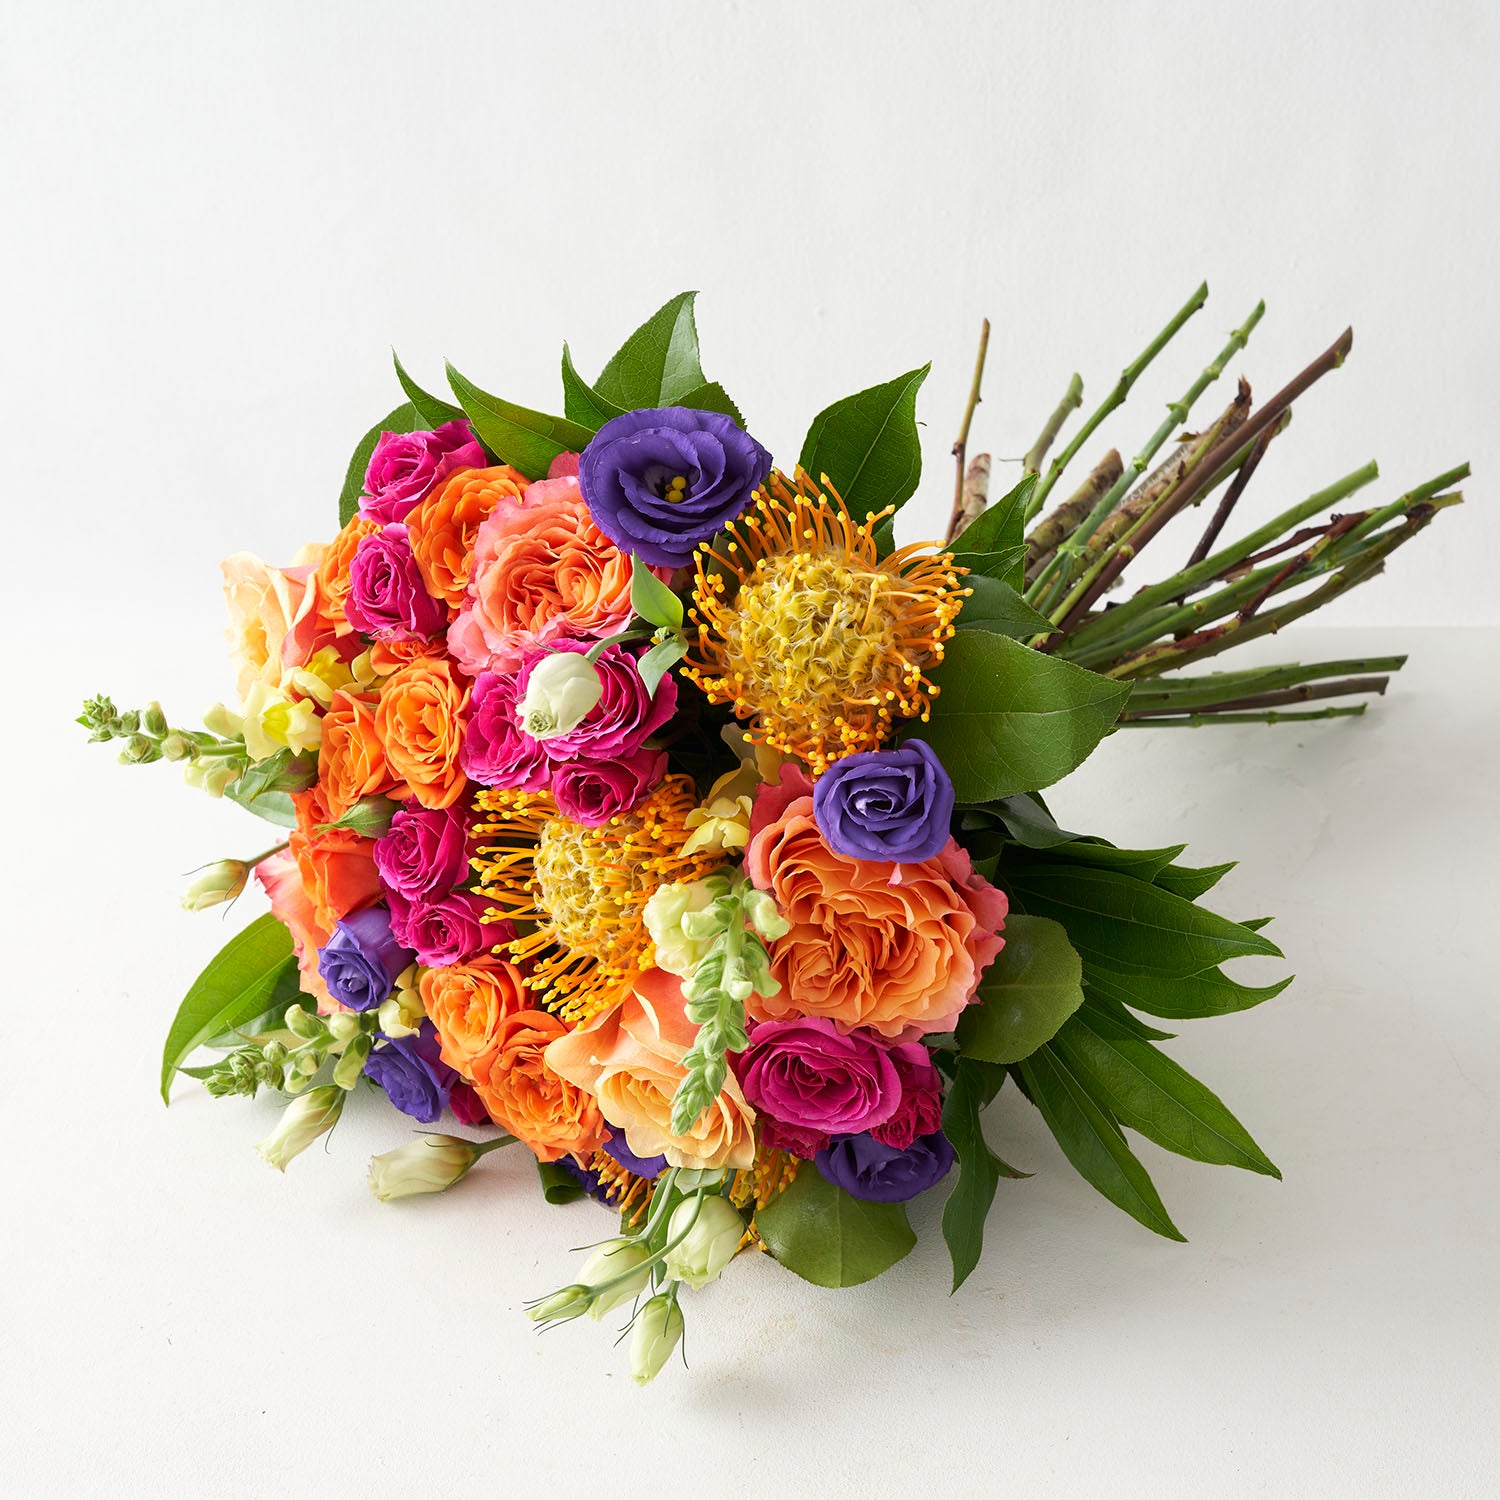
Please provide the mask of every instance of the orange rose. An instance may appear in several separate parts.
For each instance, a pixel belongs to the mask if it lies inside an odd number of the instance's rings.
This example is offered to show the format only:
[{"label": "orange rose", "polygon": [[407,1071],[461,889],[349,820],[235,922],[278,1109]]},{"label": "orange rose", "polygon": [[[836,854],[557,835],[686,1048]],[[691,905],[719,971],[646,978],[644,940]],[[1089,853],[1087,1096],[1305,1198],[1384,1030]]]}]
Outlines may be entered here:
[{"label": "orange rose", "polygon": [[418,985],[425,1011],[436,1027],[443,1061],[472,1081],[479,1063],[492,1057],[498,1047],[500,1027],[505,1018],[527,1009],[533,997],[523,984],[520,971],[513,964],[490,954],[465,963],[424,970]]},{"label": "orange rose", "polygon": [[343,829],[316,830],[334,820],[320,787],[293,797],[298,822],[289,839],[289,850],[297,863],[305,893],[312,905],[314,919],[325,941],[339,918],[376,900],[382,892],[372,854],[374,841]]},{"label": "orange rose", "polygon": [[589,1094],[554,1071],[544,1057],[549,1044],[567,1035],[564,1024],[548,1012],[523,1010],[501,1020],[494,1049],[478,1061],[474,1088],[494,1121],[514,1135],[542,1161],[554,1161],[566,1154],[586,1156],[601,1145],[604,1133],[599,1107]]},{"label": "orange rose", "polygon": [[574,476],[531,483],[522,500],[502,498],[479,528],[475,542],[473,570],[465,603],[449,631],[449,650],[469,674],[515,668],[527,646],[545,644],[561,636],[601,638],[621,630],[633,614],[630,601],[631,561],[595,527]]},{"label": "orange rose", "polygon": [[330,995],[319,971],[319,951],[331,935],[331,928],[320,925],[312,902],[306,892],[298,862],[289,851],[280,851],[256,864],[254,875],[269,898],[272,914],[290,930],[299,969],[301,991],[315,999],[319,1012],[327,1014],[339,1008]]},{"label": "orange rose", "polygon": [[864,1025],[890,1038],[952,1029],[960,1010],[973,998],[982,971],[1004,945],[999,935],[1007,910],[1006,896],[974,873],[969,857],[953,840],[929,861],[900,865],[898,883],[891,864],[846,858],[828,848],[814,820],[811,784],[798,768],[783,768],[781,786],[761,788],[744,864],[754,885],[773,894],[792,930],[769,944],[772,971],[783,987],[775,997],[751,996],[746,1008],[755,1019],[825,1015],[845,1031]]},{"label": "orange rose", "polygon": [[380,523],[356,513],[331,542],[314,576],[314,586],[317,592],[316,606],[322,626],[338,635],[349,634],[354,630],[345,617],[345,605],[351,588],[350,567],[360,542],[381,529]]},{"label": "orange rose", "polygon": [[463,715],[469,699],[469,687],[456,678],[449,661],[420,656],[393,674],[383,683],[374,725],[391,771],[423,807],[447,808],[463,794],[467,781],[458,764],[463,735]]},{"label": "orange rose", "polygon": [[379,794],[396,794],[407,790],[389,766],[375,727],[376,709],[374,696],[356,695],[342,689],[335,692],[322,722],[322,735],[319,753],[319,784],[332,820],[338,819],[363,797]]},{"label": "orange rose", "polygon": [[687,1017],[679,979],[663,970],[651,970],[637,978],[634,992],[617,1006],[549,1044],[545,1059],[553,1071],[596,1097],[605,1121],[624,1130],[629,1151],[643,1158],[664,1154],[670,1166],[689,1168],[749,1168],[755,1156],[754,1114],[731,1074],[715,1102],[705,1110],[686,1137],[673,1135],[670,1126],[672,1099],[686,1072],[681,1062],[698,1029]]},{"label": "orange rose", "polygon": [[446,601],[454,613],[462,605],[473,566],[475,541],[480,525],[503,498],[519,502],[528,481],[517,471],[505,465],[491,468],[459,470],[431,491],[405,518],[410,545],[429,594]]}]

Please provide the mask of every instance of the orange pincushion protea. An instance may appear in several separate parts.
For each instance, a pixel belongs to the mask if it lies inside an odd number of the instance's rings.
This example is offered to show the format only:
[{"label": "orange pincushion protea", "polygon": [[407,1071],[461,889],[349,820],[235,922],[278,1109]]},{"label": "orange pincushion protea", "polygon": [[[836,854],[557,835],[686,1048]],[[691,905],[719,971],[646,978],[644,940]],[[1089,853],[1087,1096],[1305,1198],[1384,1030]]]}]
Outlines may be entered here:
[{"label": "orange pincushion protea", "polygon": [[538,993],[538,1003],[575,1024],[603,1011],[628,994],[636,977],[655,966],[653,947],[642,911],[659,885],[694,881],[722,860],[717,852],[683,853],[690,834],[686,819],[699,801],[690,777],[670,776],[634,810],[593,828],[560,816],[550,793],[482,790],[474,802],[480,816],[473,833],[487,839],[474,862],[482,891],[493,903],[488,920],[513,920],[522,933],[505,947],[510,957],[529,968],[525,983]]},{"label": "orange pincushion protea", "polygon": [[749,721],[749,738],[801,758],[818,774],[842,756],[880,747],[901,719],[925,717],[937,688],[925,674],[941,660],[966,594],[951,554],[933,554],[927,545],[904,547],[881,559],[873,532],[884,511],[856,526],[826,478],[819,487],[799,468],[793,482],[775,471],[746,514],[727,529],[727,540],[698,548],[692,610],[697,643],[683,670],[712,701],[731,704],[737,717]]}]

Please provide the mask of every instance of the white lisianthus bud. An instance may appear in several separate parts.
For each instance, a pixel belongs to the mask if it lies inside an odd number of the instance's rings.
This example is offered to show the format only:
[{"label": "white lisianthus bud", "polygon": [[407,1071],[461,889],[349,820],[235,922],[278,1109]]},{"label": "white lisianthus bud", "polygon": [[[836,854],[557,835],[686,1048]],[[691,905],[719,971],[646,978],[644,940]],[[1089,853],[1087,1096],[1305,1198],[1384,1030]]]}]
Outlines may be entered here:
[{"label": "white lisianthus bud", "polygon": [[561,651],[550,655],[531,670],[526,691],[516,708],[517,721],[527,734],[542,741],[570,732],[601,700],[603,685],[597,670],[581,653]]},{"label": "white lisianthus bud", "polygon": [[648,1384],[662,1368],[682,1337],[685,1321],[675,1298],[662,1293],[648,1301],[635,1321],[631,1349],[631,1378],[638,1385]]},{"label": "white lisianthus bud", "polygon": [[686,1198],[673,1212],[666,1235],[669,1242],[685,1232],[685,1238],[666,1254],[664,1264],[667,1275],[697,1289],[716,1279],[737,1252],[745,1232],[745,1224],[739,1212],[722,1196],[711,1194],[703,1197],[700,1203]]},{"label": "white lisianthus bud", "polygon": [[327,1085],[311,1089],[294,1099],[285,1109],[275,1130],[255,1147],[265,1162],[283,1172],[287,1164],[333,1126],[340,1116],[345,1096],[344,1091],[337,1086]]},{"label": "white lisianthus bud", "polygon": [[245,887],[250,871],[245,862],[225,858],[205,867],[180,898],[182,907],[186,911],[198,911],[231,901],[238,897]]},{"label": "white lisianthus bud", "polygon": [[618,1277],[626,1277],[619,1284],[596,1293],[589,1308],[588,1316],[597,1323],[607,1313],[624,1302],[633,1300],[646,1286],[650,1280],[649,1248],[639,1240],[617,1239],[607,1242],[596,1249],[582,1269],[581,1280],[593,1287],[600,1287]]},{"label": "white lisianthus bud", "polygon": [[532,1321],[542,1323],[572,1319],[588,1311],[593,1295],[589,1287],[579,1284],[574,1284],[563,1288],[538,1302],[528,1310],[528,1316]]},{"label": "white lisianthus bud", "polygon": [[477,1159],[472,1143],[449,1135],[433,1133],[424,1135],[409,1144],[371,1158],[368,1177],[371,1192],[383,1203],[400,1198],[444,1191],[463,1178]]}]

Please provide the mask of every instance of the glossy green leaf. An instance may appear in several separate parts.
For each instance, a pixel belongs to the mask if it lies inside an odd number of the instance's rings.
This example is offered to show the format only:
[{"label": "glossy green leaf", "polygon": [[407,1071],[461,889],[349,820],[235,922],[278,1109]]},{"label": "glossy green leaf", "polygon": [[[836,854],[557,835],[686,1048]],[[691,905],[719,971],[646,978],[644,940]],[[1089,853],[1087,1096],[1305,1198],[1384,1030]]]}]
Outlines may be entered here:
[{"label": "glossy green leaf", "polygon": [[857,520],[888,505],[901,506],[915,491],[921,471],[921,452],[915,416],[916,395],[930,369],[930,364],[831,404],[815,417],[802,448],[799,464],[817,482],[825,475]]},{"label": "glossy green leaf", "polygon": [[536,1167],[545,1200],[552,1205],[563,1205],[577,1201],[585,1195],[585,1189],[574,1176],[557,1163],[537,1160]]},{"label": "glossy green leaf", "polygon": [[1230,861],[1221,864],[1203,867],[1191,867],[1172,864],[1159,870],[1152,879],[1154,883],[1186,899],[1196,901],[1209,891],[1236,866],[1237,861]]},{"label": "glossy green leaf", "polygon": [[1048,1041],[1083,1001],[1082,964],[1061,923],[1042,917],[1013,913],[1005,920],[1003,949],[982,976],[976,999],[962,1011],[956,1031],[960,1051],[966,1057],[997,1064],[1018,1062]]},{"label": "glossy green leaf", "polygon": [[1103,966],[1088,965],[1088,987],[1131,1007],[1164,1019],[1180,1020],[1212,1017],[1246,1010],[1278,996],[1292,981],[1292,975],[1265,987],[1244,986],[1213,967],[1187,976],[1170,977],[1140,973],[1120,973]]},{"label": "glossy green leaf", "polygon": [[1084,982],[1084,1001],[1078,1013],[1086,1018],[1091,1026],[1102,1035],[1138,1041],[1157,1041],[1174,1039],[1174,1034],[1149,1026],[1123,1004],[1111,996],[1100,992],[1091,982],[1090,971],[1086,971]]},{"label": "glossy green leaf", "polygon": [[447,368],[449,383],[480,441],[496,456],[531,479],[544,478],[553,459],[563,452],[581,451],[593,436],[592,430],[568,419],[537,412],[482,391],[450,364]]},{"label": "glossy green leaf", "polygon": [[367,838],[379,838],[389,830],[396,812],[401,809],[401,803],[383,795],[374,795],[358,799],[336,821],[318,826],[320,832],[338,829],[348,830]]},{"label": "glossy green leaf", "polygon": [[1114,972],[1184,977],[1211,969],[1232,958],[1258,955],[1281,957],[1281,952],[1270,940],[1172,893],[1122,873],[1075,864],[1024,865],[1017,861],[1006,864],[1003,881],[1029,912],[1054,918],[1065,925],[1070,940],[1084,958]]},{"label": "glossy green leaf", "polygon": [[1157,849],[1139,850],[1120,848],[1101,840],[1081,838],[1051,846],[1041,855],[1029,859],[1026,855],[1017,855],[1017,870],[1034,868],[1044,862],[1048,864],[1058,861],[1116,871],[1149,884],[1184,850],[1185,845],[1169,846]]},{"label": "glossy green leaf", "polygon": [[638,558],[633,556],[630,592],[631,603],[634,613],[654,625],[671,629],[680,629],[684,619],[684,609],[681,599]]},{"label": "glossy green leaf", "polygon": [[679,404],[686,393],[694,391],[707,383],[699,361],[699,347],[694,315],[695,292],[685,292],[670,300],[629,337],[604,368],[592,389],[607,402],[623,410]]},{"label": "glossy green leaf", "polygon": [[1019,546],[984,552],[958,552],[952,555],[955,565],[967,569],[971,580],[976,577],[987,577],[1014,587],[1009,581],[1015,576],[1017,568],[1024,561],[1024,548]]},{"label": "glossy green leaf", "polygon": [[392,357],[397,377],[410,403],[421,417],[424,426],[434,429],[454,420],[461,419],[464,414],[460,408],[442,399],[432,395],[414,381],[404,367],[398,355],[392,349]]},{"label": "glossy green leaf", "polygon": [[730,417],[736,424],[743,428],[745,423],[738,407],[719,382],[708,382],[685,393],[672,404],[695,410],[714,412]]},{"label": "glossy green leaf", "polygon": [[248,765],[233,784],[235,800],[254,811],[254,802],[269,792],[299,792],[307,790],[317,781],[318,759],[315,753],[296,754],[288,748],[282,748],[263,760]]},{"label": "glossy green leaf", "polygon": [[170,1103],[170,1084],[174,1071],[196,1047],[225,1030],[257,1019],[271,1007],[280,989],[297,981],[297,968],[290,931],[267,912],[230,940],[195,979],[174,1018],[164,1045],[160,1089],[164,1103]]},{"label": "glossy green leaf", "polygon": [[822,1177],[811,1162],[804,1162],[791,1185],[756,1214],[756,1228],[773,1258],[809,1282],[826,1287],[853,1286],[875,1278],[908,1253],[916,1242],[903,1205],[860,1201]]},{"label": "glossy green leaf", "polygon": [[568,419],[594,432],[615,417],[623,414],[625,409],[605,399],[579,375],[573,362],[569,346],[564,342],[562,358],[562,380],[564,391],[564,411]]},{"label": "glossy green leaf", "polygon": [[[1007,494],[991,503],[951,544],[954,553],[969,554],[1004,553],[1010,560],[1003,571],[994,571],[989,574],[1019,592],[1024,586],[1024,539],[1026,510],[1037,482],[1037,474],[1027,475]],[[1049,629],[1050,623],[1044,618],[1039,629]]]},{"label": "glossy green leaf", "polygon": [[680,660],[687,654],[688,642],[682,636],[673,636],[653,646],[640,657],[637,668],[638,674],[648,694],[654,696],[663,676]]},{"label": "glossy green leaf", "polygon": [[971,631],[959,633],[948,643],[945,660],[936,676],[942,691],[932,702],[930,721],[910,731],[937,752],[952,779],[959,802],[977,804],[1054,784],[1083,762],[1113,725],[1128,695],[1127,687],[1053,657],[1041,654],[1003,636]]},{"label": "glossy green leaf", "polygon": [[1077,839],[1078,835],[1060,828],[1040,798],[1029,794],[1022,793],[999,799],[991,805],[991,809],[997,816],[1011,839],[1027,848],[1044,849]]},{"label": "glossy green leaf", "polygon": [[397,407],[365,434],[350,459],[339,501],[339,521],[341,528],[357,513],[363,492],[365,474],[375,447],[383,432],[405,433],[423,429],[427,425],[421,414],[409,401]]},{"label": "glossy green leaf", "polygon": [[225,796],[241,805],[263,820],[275,826],[289,829],[297,827],[296,811],[290,795],[283,791],[264,791],[252,796],[241,796],[236,782],[226,789]]},{"label": "glossy green leaf", "polygon": [[1111,1035],[1082,1012],[1067,1023],[1052,1045],[1072,1070],[1121,1123],[1175,1154],[1211,1164],[1229,1165],[1279,1178],[1280,1174],[1236,1118],[1208,1088],[1148,1042]]},{"label": "glossy green leaf", "polygon": [[1185,1238],[1171,1221],[1146,1169],[1130,1149],[1113,1115],[1107,1110],[1050,1044],[1016,1066],[1017,1077],[1071,1163],[1097,1191],[1155,1233],[1180,1241]]},{"label": "glossy green leaf", "polygon": [[1011,585],[980,573],[971,573],[964,581],[965,587],[971,591],[955,623],[958,629],[981,629],[1022,641],[1050,628],[1050,622],[1023,599]]},{"label": "glossy green leaf", "polygon": [[969,1059],[959,1059],[943,1108],[943,1130],[957,1156],[957,1177],[943,1209],[942,1226],[953,1267],[952,1291],[956,1291],[977,1265],[982,1247],[984,1226],[1001,1176],[1018,1179],[1031,1175],[1008,1165],[989,1148],[981,1128],[981,1111],[992,1100],[1005,1076],[1003,1071]]}]

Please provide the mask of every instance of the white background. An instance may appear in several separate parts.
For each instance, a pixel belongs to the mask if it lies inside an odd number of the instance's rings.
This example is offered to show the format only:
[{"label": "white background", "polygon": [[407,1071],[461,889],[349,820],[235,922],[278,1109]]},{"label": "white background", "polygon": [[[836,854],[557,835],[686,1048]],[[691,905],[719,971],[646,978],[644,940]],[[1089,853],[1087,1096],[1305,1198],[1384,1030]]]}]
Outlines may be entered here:
[{"label": "white background", "polygon": [[[1066,1495],[1483,1495],[1496,1402],[1496,980],[1495,648],[1496,626],[1498,308],[1494,5],[149,4],[0,9],[0,230],[8,625],[5,1053],[6,1273],[0,1280],[0,1441],[17,1495],[233,1496],[727,1488],[834,1495],[914,1485]],[[666,296],[697,285],[705,364],[784,460],[825,402],[933,358],[921,405],[928,475],[907,530],[927,530],[948,504],[948,458],[983,313],[996,329],[974,446],[1019,455],[1076,367],[1094,401],[1203,277],[1214,295],[1099,439],[1130,452],[1260,295],[1270,306],[1242,366],[1266,396],[1353,322],[1355,355],[1303,402],[1245,502],[1261,517],[1378,456],[1378,501],[1467,458],[1470,500],[1323,619],[1344,629],[1270,643],[1280,656],[1412,648],[1413,664],[1364,723],[1117,737],[1056,799],[1061,815],[1126,844],[1190,840],[1194,857],[1245,861],[1221,888],[1232,915],[1271,913],[1300,981],[1282,1002],[1187,1034],[1174,1050],[1222,1091],[1288,1175],[1282,1185],[1146,1153],[1190,1246],[1155,1241],[1077,1181],[1015,1098],[994,1112],[996,1147],[1040,1175],[1002,1188],[981,1270],[952,1301],[933,1210],[917,1253],[870,1289],[822,1294],[754,1260],[690,1306],[693,1366],[638,1394],[597,1329],[534,1338],[515,1308],[566,1274],[565,1247],[602,1232],[588,1210],[545,1210],[511,1161],[442,1201],[386,1210],[362,1193],[363,1157],[400,1137],[389,1115],[365,1109],[281,1180],[252,1156],[271,1106],[153,1099],[154,1057],[177,995],[247,910],[188,918],[171,904],[185,869],[259,846],[242,814],[183,792],[168,769],[125,773],[65,723],[79,697],[100,689],[190,716],[227,691],[215,563],[241,547],[278,559],[329,531],[348,449],[397,399],[387,347],[434,386],[444,357],[512,400],[554,407],[563,336],[587,375]]]}]

